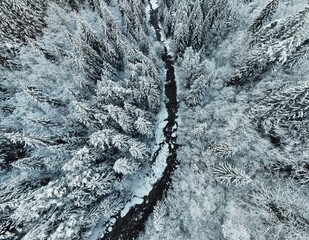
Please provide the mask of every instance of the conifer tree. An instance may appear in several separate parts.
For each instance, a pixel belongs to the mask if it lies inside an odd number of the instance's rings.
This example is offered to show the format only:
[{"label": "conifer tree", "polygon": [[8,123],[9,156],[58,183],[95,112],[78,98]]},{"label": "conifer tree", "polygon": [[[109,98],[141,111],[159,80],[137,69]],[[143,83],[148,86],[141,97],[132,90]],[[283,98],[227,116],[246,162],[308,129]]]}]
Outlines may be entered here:
[{"label": "conifer tree", "polygon": [[228,81],[228,85],[241,85],[247,82],[253,82],[260,81],[263,75],[269,71],[277,63],[284,65],[288,60],[292,56],[303,46],[308,37],[308,29],[306,23],[308,20],[308,8],[306,8],[293,15],[286,18],[274,21],[259,31],[254,42],[256,42],[245,62],[243,67],[239,69],[235,76],[234,76]]},{"label": "conifer tree", "polygon": [[250,177],[244,173],[241,169],[236,168],[230,165],[229,163],[225,162],[224,162],[213,167],[213,173],[215,177],[219,180],[219,182],[228,186],[232,184],[238,185],[242,185],[250,183],[252,181]]},{"label": "conifer tree", "polygon": [[272,0],[272,1],[268,3],[266,7],[264,8],[260,14],[255,20],[250,29],[255,34],[261,29],[263,25],[267,20],[271,19],[271,17],[275,12],[278,6],[279,2],[279,0]]}]

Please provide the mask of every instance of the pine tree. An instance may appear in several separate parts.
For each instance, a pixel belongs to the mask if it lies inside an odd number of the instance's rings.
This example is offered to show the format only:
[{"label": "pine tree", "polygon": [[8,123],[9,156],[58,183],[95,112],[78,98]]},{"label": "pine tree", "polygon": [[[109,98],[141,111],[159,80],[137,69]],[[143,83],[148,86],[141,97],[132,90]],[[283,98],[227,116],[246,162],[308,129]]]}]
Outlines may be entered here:
[{"label": "pine tree", "polygon": [[152,137],[154,135],[153,130],[154,129],[153,124],[149,121],[142,117],[138,117],[134,124],[137,131],[140,133],[149,137]]},{"label": "pine tree", "polygon": [[190,88],[189,93],[188,91],[188,96],[186,99],[186,103],[189,105],[196,105],[200,104],[205,97],[206,96],[209,83],[209,82],[208,78],[203,75],[202,75],[195,79],[194,81]]},{"label": "pine tree", "polygon": [[274,21],[259,31],[259,33],[254,41],[256,43],[251,50],[249,55],[246,60],[243,67],[241,67],[235,75],[229,80],[227,85],[241,85],[247,82],[255,82],[260,81],[264,74],[271,70],[273,66],[277,63],[284,65],[288,60],[292,56],[303,46],[308,36],[308,28],[306,24],[309,18],[308,19],[309,8],[305,8],[305,9],[297,13],[282,20]]},{"label": "pine tree", "polygon": [[217,156],[224,159],[232,156],[233,154],[233,150],[232,148],[229,144],[225,143],[218,143],[220,144],[215,144],[213,145],[209,148],[211,152],[212,152]]},{"label": "pine tree", "polygon": [[174,37],[175,51],[180,54],[184,52],[186,47],[187,47],[188,41],[188,34],[189,36],[188,30],[188,26],[183,23],[181,23],[177,25],[174,32]]},{"label": "pine tree", "polygon": [[[188,47],[190,48],[187,48],[183,56],[183,60],[181,63],[182,70],[184,81],[184,87],[190,89],[194,82],[195,81],[205,73],[205,62],[201,62],[201,52],[197,52],[192,49],[192,47]],[[200,80],[203,78],[199,79]]]},{"label": "pine tree", "polygon": [[242,185],[250,183],[252,181],[250,177],[244,173],[241,169],[236,168],[226,162],[214,166],[212,170],[214,175],[219,182],[228,186],[233,184],[238,185]]},{"label": "pine tree", "polygon": [[[304,147],[306,147],[306,141],[305,139],[308,133],[307,126],[306,128],[308,109],[308,84],[300,84],[302,85],[284,89],[283,91],[279,91],[256,104],[252,110],[252,116],[255,120],[256,123],[262,132],[267,134],[274,138],[280,139],[281,144],[289,144],[293,151],[298,151],[302,152]],[[286,136],[289,136],[289,140],[285,142]]]},{"label": "pine tree", "polygon": [[277,9],[279,2],[279,0],[272,0],[272,1],[268,3],[266,7],[264,8],[260,14],[255,20],[250,29],[255,34],[260,30],[265,22],[270,19],[273,14],[274,14]]},{"label": "pine tree", "polygon": [[286,62],[284,62],[284,65],[287,66],[291,68],[295,66],[301,62],[306,59],[308,59],[309,49],[309,45],[308,47],[309,41],[307,38],[302,44],[293,51],[291,55],[287,57]]},{"label": "pine tree", "polygon": [[155,207],[153,214],[153,224],[156,231],[159,232],[163,230],[164,228],[164,223],[166,212],[166,208],[162,202],[159,202]]},{"label": "pine tree", "polygon": [[116,171],[114,172],[125,174],[131,174],[138,170],[139,168],[139,164],[135,162],[133,161],[135,160],[125,158],[121,158],[117,160],[116,161],[113,167],[113,169]]}]

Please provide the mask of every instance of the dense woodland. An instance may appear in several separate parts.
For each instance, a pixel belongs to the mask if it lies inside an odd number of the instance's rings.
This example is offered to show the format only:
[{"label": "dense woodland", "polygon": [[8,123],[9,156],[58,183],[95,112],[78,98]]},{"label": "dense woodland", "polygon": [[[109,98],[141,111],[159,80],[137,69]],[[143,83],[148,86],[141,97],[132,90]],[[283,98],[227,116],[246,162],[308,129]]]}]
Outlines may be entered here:
[{"label": "dense woodland", "polygon": [[149,21],[150,10],[156,1],[136,0],[2,0],[0,6],[0,239],[10,240],[21,239],[99,239],[116,220],[112,217],[122,210],[133,197],[137,186],[146,179],[153,166],[153,154],[157,147],[158,129],[162,120],[159,116],[166,101],[164,91],[166,72],[162,56],[166,48],[173,57],[178,99],[177,159],[178,165],[173,175],[171,186],[154,208],[144,231],[140,231],[140,239],[252,240],[309,239],[309,144],[308,140],[309,86],[308,76],[309,62],[309,3],[304,0],[180,0],[157,0],[157,11],[162,41],[157,40],[155,30]]},{"label": "dense woodland", "polygon": [[306,1],[223,1],[181,1],[181,5],[174,1],[167,1],[159,6],[163,30],[172,40],[172,46],[177,58],[177,73],[180,108],[179,115],[178,141],[181,146],[178,151],[179,165],[173,180],[173,190],[169,191],[165,199],[158,204],[141,239],[229,239],[233,240],[266,239],[309,239],[308,190],[309,171],[308,152],[308,63],[308,33],[309,9]]}]

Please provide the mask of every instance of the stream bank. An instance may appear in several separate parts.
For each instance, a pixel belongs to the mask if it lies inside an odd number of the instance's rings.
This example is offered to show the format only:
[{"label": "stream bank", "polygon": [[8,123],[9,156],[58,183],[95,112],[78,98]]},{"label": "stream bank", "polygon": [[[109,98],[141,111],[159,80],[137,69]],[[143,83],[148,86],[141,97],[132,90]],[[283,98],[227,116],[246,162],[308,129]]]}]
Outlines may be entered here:
[{"label": "stream bank", "polygon": [[[168,115],[166,119],[167,123],[163,130],[164,134],[164,140],[161,144],[168,144],[168,154],[166,160],[166,166],[161,177],[154,184],[148,195],[143,197],[143,202],[139,204],[135,204],[123,217],[120,211],[114,218],[116,219],[115,224],[107,230],[101,239],[104,240],[135,239],[139,236],[140,232],[144,230],[146,221],[147,221],[149,216],[152,212],[158,201],[162,199],[169,188],[174,170],[175,170],[178,163],[176,150],[178,145],[176,143],[177,136],[175,132],[177,128],[177,92],[174,65],[173,67],[174,61],[166,46],[164,46],[164,52],[161,57],[165,64],[166,74],[166,78],[164,86],[164,92],[166,99],[165,105]],[[150,23],[155,29],[157,40],[162,43],[161,38],[161,30],[159,26],[158,15],[158,10],[152,8],[151,3],[150,4]]]}]

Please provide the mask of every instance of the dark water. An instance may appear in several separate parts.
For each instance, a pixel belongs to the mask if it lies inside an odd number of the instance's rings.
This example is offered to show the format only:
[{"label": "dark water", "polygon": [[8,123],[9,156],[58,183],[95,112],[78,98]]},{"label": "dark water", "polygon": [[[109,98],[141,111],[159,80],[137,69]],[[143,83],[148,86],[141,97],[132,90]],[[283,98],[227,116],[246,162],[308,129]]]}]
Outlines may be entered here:
[{"label": "dark water", "polygon": [[[135,239],[139,236],[140,232],[144,230],[146,221],[159,200],[161,200],[168,189],[170,184],[172,175],[177,165],[176,152],[177,147],[176,140],[176,136],[172,136],[173,131],[175,131],[175,124],[177,127],[177,93],[173,62],[172,58],[168,53],[166,47],[161,59],[165,62],[166,74],[165,93],[167,101],[166,102],[166,108],[168,113],[167,124],[164,129],[165,141],[169,147],[169,155],[167,159],[167,165],[160,179],[154,184],[152,189],[147,196],[144,197],[143,203],[137,204],[129,210],[129,211],[125,216],[121,218],[120,212],[115,216],[116,222],[112,227],[111,232],[106,232],[102,239],[109,239],[114,240],[123,239],[127,240],[131,239]],[[160,31],[158,21],[158,13],[155,9],[151,14],[150,22],[156,31],[156,36],[158,41],[161,41]]]}]

